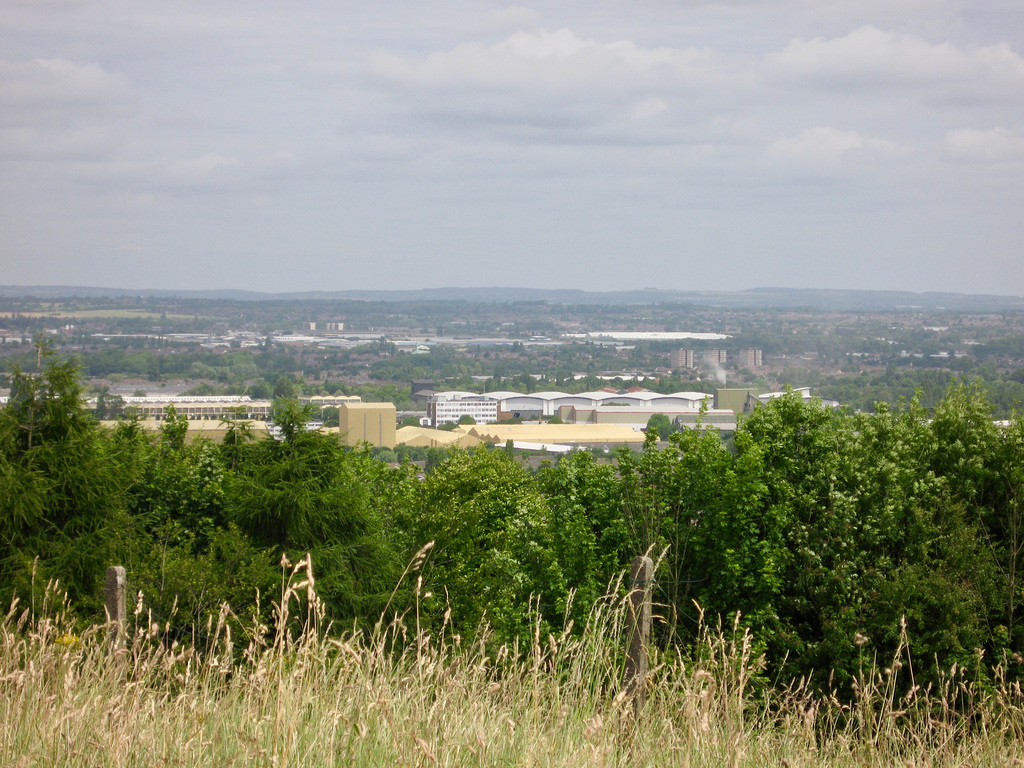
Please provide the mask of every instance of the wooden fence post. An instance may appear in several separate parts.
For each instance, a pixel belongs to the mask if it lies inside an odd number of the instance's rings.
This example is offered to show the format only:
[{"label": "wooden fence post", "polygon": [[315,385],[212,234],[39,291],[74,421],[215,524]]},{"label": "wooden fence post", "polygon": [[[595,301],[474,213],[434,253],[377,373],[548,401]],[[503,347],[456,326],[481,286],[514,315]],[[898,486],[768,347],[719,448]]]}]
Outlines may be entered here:
[{"label": "wooden fence post", "polygon": [[624,680],[625,691],[633,699],[634,713],[639,713],[645,701],[645,681],[648,670],[648,647],[652,623],[651,591],[654,575],[654,566],[651,557],[639,556],[633,559],[631,566],[631,589],[628,596],[627,653]]},{"label": "wooden fence post", "polygon": [[126,571],[123,566],[111,566],[106,569],[105,592],[105,604],[108,627],[108,636],[111,644],[118,648],[123,646],[125,638],[126,616],[126,588],[127,584]]}]

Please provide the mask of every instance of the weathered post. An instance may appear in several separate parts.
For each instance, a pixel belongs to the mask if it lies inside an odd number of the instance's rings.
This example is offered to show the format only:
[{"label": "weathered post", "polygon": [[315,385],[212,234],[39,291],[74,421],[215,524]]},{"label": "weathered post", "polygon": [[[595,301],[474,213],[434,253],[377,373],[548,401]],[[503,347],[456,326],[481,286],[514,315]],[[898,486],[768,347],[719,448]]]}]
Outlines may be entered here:
[{"label": "weathered post", "polygon": [[654,566],[651,557],[639,556],[633,559],[631,566],[631,589],[628,596],[627,647],[627,654],[624,678],[625,691],[633,699],[634,713],[639,713],[645,701],[645,681],[648,670],[648,647],[652,623],[651,592],[654,575]]},{"label": "weathered post", "polygon": [[123,566],[111,566],[106,569],[105,592],[105,604],[108,626],[108,635],[111,645],[117,648],[122,647],[125,639],[126,615],[126,588],[127,584],[126,571]]}]

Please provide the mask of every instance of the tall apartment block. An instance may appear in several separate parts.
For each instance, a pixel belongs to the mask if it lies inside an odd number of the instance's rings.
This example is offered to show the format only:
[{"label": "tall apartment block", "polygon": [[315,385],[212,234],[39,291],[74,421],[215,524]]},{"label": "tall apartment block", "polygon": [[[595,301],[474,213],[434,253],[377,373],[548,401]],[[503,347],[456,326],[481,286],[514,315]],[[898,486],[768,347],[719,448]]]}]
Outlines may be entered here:
[{"label": "tall apartment block", "polygon": [[717,366],[724,365],[727,361],[727,351],[723,349],[709,349],[703,351],[702,358],[703,364],[709,366]]},{"label": "tall apartment block", "polygon": [[671,367],[676,370],[687,369],[691,369],[695,367],[695,362],[694,351],[691,349],[679,349],[670,352]]},{"label": "tall apartment block", "polygon": [[761,367],[763,363],[762,349],[742,349],[737,352],[737,363],[740,367],[751,368]]}]

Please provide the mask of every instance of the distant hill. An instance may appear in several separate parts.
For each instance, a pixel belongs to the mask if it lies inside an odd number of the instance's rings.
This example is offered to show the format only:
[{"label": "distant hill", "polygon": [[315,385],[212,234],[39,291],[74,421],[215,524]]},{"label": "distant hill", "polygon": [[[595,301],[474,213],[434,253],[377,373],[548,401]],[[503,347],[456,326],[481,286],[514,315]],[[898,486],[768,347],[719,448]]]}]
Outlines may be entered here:
[{"label": "distant hill", "polygon": [[828,289],[795,289],[770,287],[728,292],[667,290],[652,289],[600,292],[589,292],[580,290],[495,287],[479,288],[430,288],[415,290],[353,290],[268,293],[239,290],[135,290],[115,288],[72,286],[0,286],[0,297],[30,297],[49,299],[140,296],[170,298],[249,301],[322,301],[345,299],[398,302],[419,301],[451,301],[497,303],[526,302],[573,305],[588,304],[628,305],[633,304],[672,303],[731,308],[811,309],[844,311],[944,310],[990,312],[1024,310],[1024,297],[976,294]]}]

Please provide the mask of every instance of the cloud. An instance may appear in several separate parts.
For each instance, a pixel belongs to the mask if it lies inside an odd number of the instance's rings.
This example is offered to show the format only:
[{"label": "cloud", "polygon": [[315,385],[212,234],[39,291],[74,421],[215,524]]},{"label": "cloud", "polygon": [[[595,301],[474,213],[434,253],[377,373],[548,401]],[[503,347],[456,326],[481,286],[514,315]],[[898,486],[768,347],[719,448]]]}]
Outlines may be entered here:
[{"label": "cloud", "polygon": [[541,15],[532,9],[521,6],[512,6],[492,11],[487,16],[485,22],[480,26],[481,30],[506,32],[510,33],[541,26]]},{"label": "cloud", "polygon": [[977,95],[1017,97],[1024,84],[1024,60],[1004,42],[972,49],[964,49],[947,42],[933,44],[913,35],[882,31],[870,24],[839,38],[794,39],[782,52],[768,56],[766,63],[769,75],[781,79],[827,88],[899,88],[917,86],[938,86],[960,93],[972,93]]},{"label": "cloud", "polygon": [[602,42],[582,37],[568,29],[519,31],[492,46],[477,42],[463,43],[447,51],[434,53],[415,61],[383,50],[374,54],[367,71],[377,83],[407,95],[417,112],[441,122],[484,123],[538,127],[545,130],[588,128],[611,121],[648,123],[667,111],[672,102],[701,93],[721,80],[708,48],[645,48],[630,41]]},{"label": "cloud", "polygon": [[12,62],[0,60],[0,99],[5,105],[5,113],[25,107],[61,107],[80,106],[84,104],[107,104],[124,98],[128,92],[123,79],[106,71],[98,65],[90,62],[78,62],[55,58]]},{"label": "cloud", "polygon": [[989,130],[966,129],[958,129],[947,132],[942,143],[943,156],[951,160],[974,163],[1019,164],[1024,163],[1024,134],[1003,128],[994,128]]},{"label": "cloud", "polygon": [[94,158],[106,154],[115,144],[110,131],[104,126],[92,125],[63,129],[45,127],[41,128],[21,126],[0,127],[0,159],[9,160],[45,160]]},{"label": "cloud", "polygon": [[213,178],[223,171],[240,167],[241,163],[236,159],[213,153],[207,153],[193,159],[176,161],[166,166],[166,172],[170,178],[185,181],[200,181]]},{"label": "cloud", "polygon": [[710,52],[705,48],[643,48],[629,41],[607,43],[581,38],[568,29],[542,30],[516,32],[500,43],[489,46],[476,42],[460,44],[450,51],[431,54],[422,62],[410,62],[396,55],[381,52],[374,57],[372,68],[379,75],[393,82],[428,87],[463,86],[533,88],[562,93],[571,92],[581,88],[588,90],[632,91],[644,88],[674,88],[699,85],[708,71]]},{"label": "cloud", "polygon": [[855,131],[844,131],[834,127],[819,126],[806,130],[794,137],[777,140],[770,146],[768,151],[771,156],[808,165],[823,167],[835,166],[852,157],[872,159],[890,159],[906,154],[905,150],[892,141],[865,136]]},{"label": "cloud", "polygon": [[0,158],[19,160],[39,160],[87,158],[108,152],[116,143],[110,120],[123,113],[129,98],[129,89],[122,78],[108,72],[97,64],[56,58],[38,58],[24,61],[0,60],[0,127]]},{"label": "cloud", "polygon": [[293,179],[302,169],[292,152],[276,151],[268,154],[242,159],[213,152],[173,159],[145,160],[114,159],[86,160],[69,165],[69,178],[74,182],[102,194],[115,195],[121,192],[127,195],[155,195],[183,196],[231,193],[248,197],[264,193],[280,184]]}]

